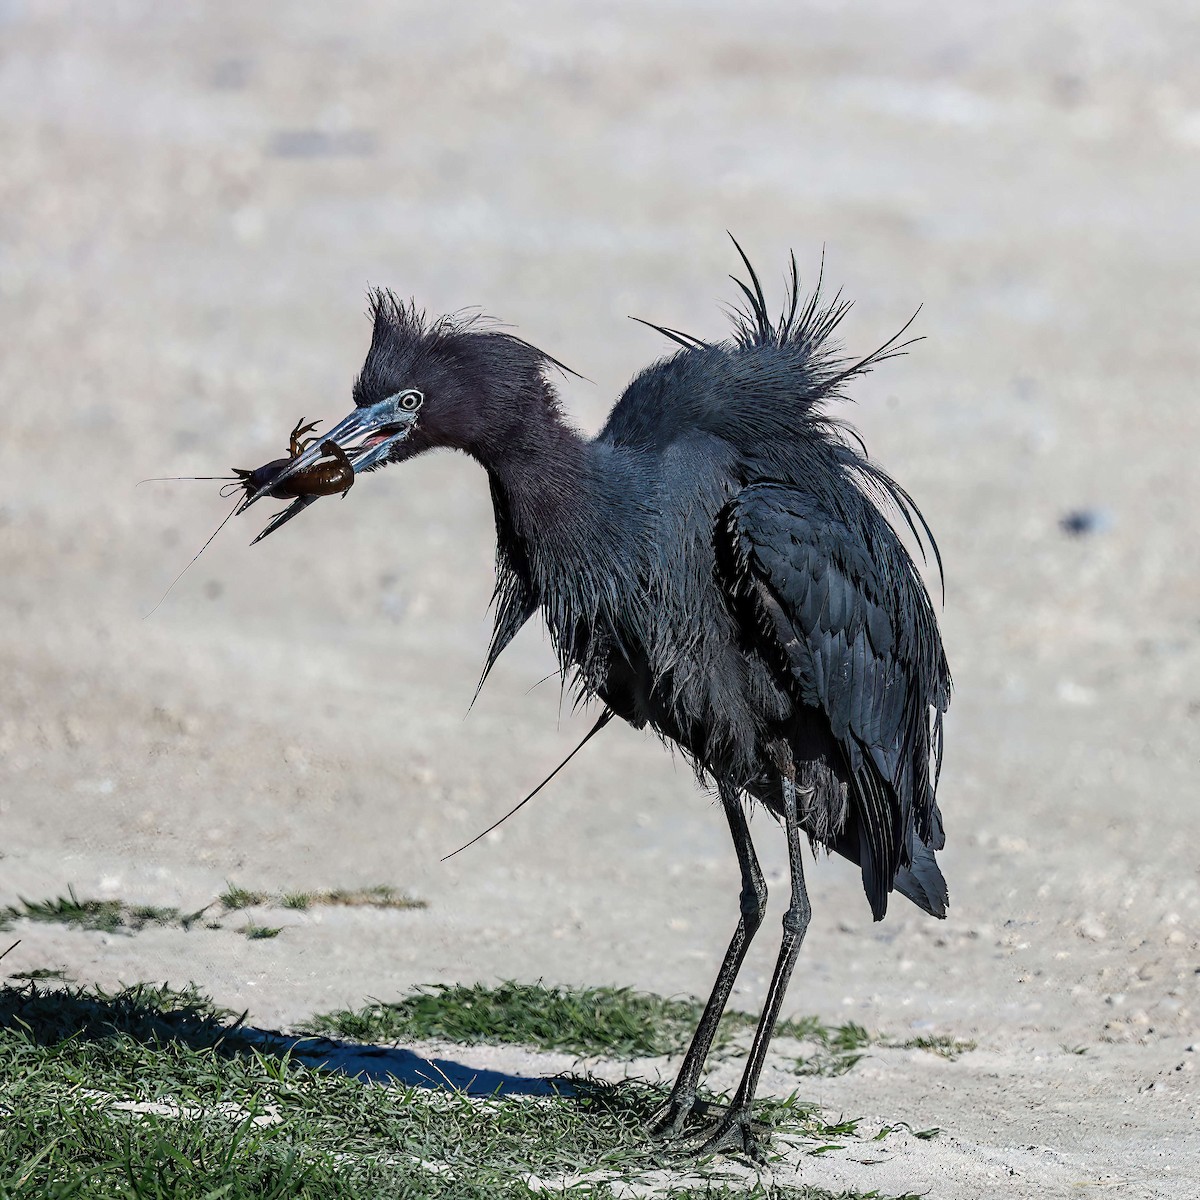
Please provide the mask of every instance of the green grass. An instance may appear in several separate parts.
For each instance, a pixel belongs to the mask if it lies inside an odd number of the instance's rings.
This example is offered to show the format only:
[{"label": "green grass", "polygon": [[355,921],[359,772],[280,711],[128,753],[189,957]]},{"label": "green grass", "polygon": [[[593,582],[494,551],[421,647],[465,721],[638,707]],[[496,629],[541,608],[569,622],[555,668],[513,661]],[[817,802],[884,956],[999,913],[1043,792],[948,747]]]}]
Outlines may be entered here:
[{"label": "green grass", "polygon": [[227,884],[226,890],[218,895],[217,900],[228,911],[240,910],[249,907],[266,904],[270,898],[266,892],[254,891],[231,884]]},{"label": "green grass", "polygon": [[865,1055],[872,1043],[888,1049],[921,1049],[952,1061],[978,1047],[974,1041],[955,1038],[949,1035],[923,1035],[904,1041],[878,1041],[865,1027],[853,1022],[828,1026],[815,1017],[803,1017],[779,1022],[775,1035],[795,1037],[800,1040],[816,1043],[816,1052],[797,1060],[797,1072],[802,1075],[838,1076],[852,1069]]},{"label": "green grass", "polygon": [[[781,1200],[834,1200],[820,1189],[776,1187],[729,1181],[719,1160],[703,1164],[667,1154],[643,1134],[644,1122],[664,1099],[665,1089],[635,1080],[617,1084],[577,1078],[572,1094],[546,1098],[470,1098],[460,1093],[374,1085],[304,1066],[294,1058],[249,1042],[239,1023],[194,990],[141,986],[110,994],[83,988],[44,989],[32,984],[0,990],[0,1199],[9,1200],[375,1200],[452,1197],[467,1200],[543,1197],[532,1177],[544,1182],[552,1196],[568,1185],[572,1196],[613,1197],[613,1183],[653,1179],[658,1195],[683,1198],[751,1196]],[[825,1146],[835,1137],[854,1137],[854,1122],[829,1123],[796,1099],[764,1102],[758,1114],[766,1125]]]},{"label": "green grass", "polygon": [[895,1122],[897,1123],[882,1126],[880,1130],[875,1134],[871,1140],[876,1141],[882,1140],[894,1133],[900,1131],[908,1132],[912,1136],[920,1140],[931,1140],[937,1137],[941,1132],[940,1128],[915,1129],[906,1122]]},{"label": "green grass", "polygon": [[188,914],[182,914],[178,908],[128,904],[119,900],[79,899],[72,887],[68,887],[68,896],[36,902],[20,898],[18,904],[0,909],[0,928],[8,928],[15,919],[58,923],[87,930],[106,932],[128,931],[137,932],[149,925],[178,926],[186,929],[203,915],[204,909]]},{"label": "green grass", "polygon": [[481,985],[429,985],[391,1003],[376,1002],[355,1011],[343,1010],[312,1018],[305,1031],[372,1042],[443,1040],[465,1044],[508,1043],[585,1055],[597,1054],[626,1059],[677,1053],[687,1042],[703,1007],[695,1000],[668,999],[623,988],[594,988],[574,990],[508,981],[494,988]]},{"label": "green grass", "polygon": [[[947,1035],[934,1035],[930,1036],[920,1036],[898,1044],[902,1049],[921,1049],[952,1061],[956,1060],[962,1054],[975,1050],[978,1044],[972,1040],[960,1039]],[[886,1043],[891,1046],[897,1043]]]},{"label": "green grass", "polygon": [[306,892],[285,893],[277,899],[281,907],[304,910],[317,905],[356,907],[367,907],[400,910],[423,909],[429,906],[426,901],[415,898],[388,885],[380,885],[372,887],[355,889],[337,889]]},{"label": "green grass", "polygon": [[33,982],[44,981],[52,981],[70,983],[71,979],[63,968],[36,968],[32,970],[12,972],[9,978],[16,980]]},{"label": "green grass", "polygon": [[0,986],[0,1031],[22,1033],[42,1045],[51,1045],[72,1039],[80,1043],[123,1037],[152,1044],[182,1039],[190,1046],[215,1047],[235,1036],[244,1016],[231,1023],[233,1013],[214,1004],[190,985],[184,989],[142,984],[110,993],[100,988],[65,987],[49,989],[30,982],[22,987]]},{"label": "green grass", "polygon": [[273,927],[256,924],[251,922],[242,927],[240,931],[244,936],[251,940],[259,940],[276,938],[282,931],[281,927]]},{"label": "green grass", "polygon": [[860,1061],[873,1038],[864,1027],[853,1022],[835,1026],[825,1026],[817,1022],[814,1028],[805,1023],[803,1039],[815,1042],[818,1047],[813,1054],[797,1060],[796,1069],[802,1075],[838,1076],[847,1072]]},{"label": "green grass", "polygon": [[[178,908],[147,905],[132,905],[117,899],[80,899],[69,885],[68,895],[41,901],[19,900],[18,904],[0,908],[0,930],[10,929],[15,920],[51,922],[91,931],[136,933],[149,926],[175,927],[187,930],[204,917],[212,904],[190,913],[183,913]],[[334,905],[391,909],[423,909],[427,903],[387,885],[358,889],[339,889],[274,895],[229,884],[215,900],[226,913],[261,905],[273,905],[303,911],[314,905]],[[238,931],[252,939],[274,938],[282,928],[251,923]],[[205,921],[206,928],[217,930],[223,928],[220,921]]]},{"label": "green grass", "polygon": [[[382,1042],[442,1040],[459,1043],[519,1044],[540,1049],[629,1060],[681,1053],[686,1047],[704,1008],[698,1000],[660,997],[623,988],[567,989],[506,981],[498,986],[432,985],[419,988],[395,1002],[376,1001],[357,1010],[341,1010],[316,1016],[304,1027],[306,1032],[361,1041]],[[812,1053],[795,1061],[798,1075],[838,1076],[852,1069],[874,1040],[868,1030],[853,1022],[829,1026],[813,1016],[780,1021],[774,1034],[815,1044]],[[718,1052],[725,1051],[756,1027],[756,1016],[731,1010],[723,1017],[716,1044]],[[949,1057],[972,1044],[940,1039],[924,1038],[911,1042]]]}]

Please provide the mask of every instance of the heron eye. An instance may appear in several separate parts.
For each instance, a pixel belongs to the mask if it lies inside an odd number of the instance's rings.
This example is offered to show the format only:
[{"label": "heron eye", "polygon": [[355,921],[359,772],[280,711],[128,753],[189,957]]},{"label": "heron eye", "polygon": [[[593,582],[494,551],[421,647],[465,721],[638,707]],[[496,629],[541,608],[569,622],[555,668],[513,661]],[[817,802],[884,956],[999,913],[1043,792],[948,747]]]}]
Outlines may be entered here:
[{"label": "heron eye", "polygon": [[420,407],[423,401],[423,394],[416,390],[409,390],[400,394],[398,398],[399,406],[406,411],[414,411]]}]

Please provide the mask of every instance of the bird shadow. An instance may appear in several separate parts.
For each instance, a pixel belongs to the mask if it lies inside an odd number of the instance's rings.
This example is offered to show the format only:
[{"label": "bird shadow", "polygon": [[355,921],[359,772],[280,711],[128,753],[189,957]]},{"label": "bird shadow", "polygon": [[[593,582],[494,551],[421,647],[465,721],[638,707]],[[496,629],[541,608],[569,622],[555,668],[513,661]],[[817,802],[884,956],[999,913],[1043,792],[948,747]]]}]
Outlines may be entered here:
[{"label": "bird shadow", "polygon": [[458,1092],[471,1096],[574,1096],[577,1092],[575,1085],[562,1078],[519,1075],[440,1057],[426,1057],[405,1047],[341,1041],[321,1036],[296,1036],[250,1027],[240,1027],[241,1037],[261,1051],[278,1056],[288,1055],[312,1068],[342,1074],[366,1082]]},{"label": "bird shadow", "polygon": [[[627,1148],[631,1137],[645,1163],[659,1167],[694,1158],[694,1142],[728,1103],[728,1096],[705,1096],[688,1119],[683,1138],[670,1144],[647,1139],[653,1121],[668,1096],[662,1082],[630,1077],[613,1082],[590,1074],[541,1076],[504,1072],[445,1057],[427,1057],[402,1046],[341,1041],[320,1035],[291,1034],[245,1025],[242,1018],[216,1006],[193,989],[182,991],[142,984],[107,993],[98,988],[44,987],[32,981],[21,987],[0,985],[0,1031],[14,1031],[36,1045],[72,1054],[72,1045],[114,1043],[127,1039],[155,1048],[185,1047],[231,1059],[254,1056],[273,1058],[284,1069],[293,1064],[379,1086],[422,1089],[477,1098],[556,1097],[578,1108]],[[129,1067],[130,1072],[142,1070],[145,1061],[138,1058]]]},{"label": "bird shadow", "polygon": [[31,983],[21,987],[0,986],[0,1028],[19,1029],[37,1045],[52,1046],[70,1041],[95,1042],[127,1037],[148,1045],[180,1044],[195,1050],[211,1050],[229,1058],[257,1053],[300,1062],[308,1068],[342,1074],[369,1083],[455,1092],[472,1096],[578,1096],[579,1087],[565,1078],[529,1076],[474,1066],[454,1059],[424,1056],[405,1047],[344,1042],[321,1036],[293,1035],[243,1024],[243,1019],[216,1008],[198,993],[139,985],[108,994],[99,989],[47,988]]}]

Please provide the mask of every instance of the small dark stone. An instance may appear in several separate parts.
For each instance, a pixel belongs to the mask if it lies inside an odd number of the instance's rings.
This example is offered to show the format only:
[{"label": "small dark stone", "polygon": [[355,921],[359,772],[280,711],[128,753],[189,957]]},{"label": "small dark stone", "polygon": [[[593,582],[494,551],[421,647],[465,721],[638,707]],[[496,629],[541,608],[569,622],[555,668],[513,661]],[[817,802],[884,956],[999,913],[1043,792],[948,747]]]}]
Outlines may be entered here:
[{"label": "small dark stone", "polygon": [[1078,537],[1107,532],[1114,523],[1113,515],[1107,510],[1102,508],[1082,508],[1069,511],[1059,519],[1059,527],[1070,536]]}]

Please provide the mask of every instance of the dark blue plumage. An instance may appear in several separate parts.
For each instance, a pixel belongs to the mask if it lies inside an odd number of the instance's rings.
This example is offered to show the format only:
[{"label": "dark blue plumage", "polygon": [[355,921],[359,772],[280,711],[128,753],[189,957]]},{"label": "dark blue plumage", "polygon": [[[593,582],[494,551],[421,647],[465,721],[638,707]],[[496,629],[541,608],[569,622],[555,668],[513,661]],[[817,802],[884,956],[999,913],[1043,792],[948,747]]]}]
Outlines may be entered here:
[{"label": "dark blue plumage", "polygon": [[[730,340],[714,343],[661,327],[678,349],[634,378],[596,439],[584,440],[566,425],[547,372],[560,364],[521,340],[476,321],[425,321],[413,305],[376,292],[372,346],[354,391],[360,419],[391,438],[385,461],[397,462],[433,447],[459,448],[477,459],[488,473],[498,530],[496,620],[483,678],[524,623],[542,613],[567,676],[583,697],[596,697],[615,715],[680,747],[721,798],[742,870],[741,918],[705,1013],[658,1127],[668,1135],[680,1133],[694,1104],[696,1081],[747,946],[762,919],[767,895],[747,828],[742,800],[753,796],[778,816],[787,831],[792,889],[780,959],[738,1095],[704,1148],[755,1148],[748,1108],[809,912],[799,851],[801,834],[859,864],[872,912],[882,918],[893,888],[933,915],[944,916],[948,894],[933,854],[944,842],[935,792],[950,678],[932,605],[908,551],[883,513],[889,508],[937,554],[932,537],[909,495],[867,459],[856,436],[826,411],[850,380],[902,349],[895,340],[858,362],[842,358],[830,340],[848,304],[801,297],[795,261],[782,317],[771,320],[758,279],[743,256],[749,276]],[[415,392],[422,407],[401,429],[392,400]]]},{"label": "dark blue plumage", "polygon": [[[827,341],[846,306],[820,306],[816,293],[801,312],[790,307],[799,290],[794,282],[787,315],[772,326],[757,290],[732,343],[689,345],[634,379],[594,442],[584,443],[568,530],[553,531],[540,512],[529,525],[512,519],[504,482],[497,496],[500,584],[495,655],[536,609],[543,606],[566,670],[576,672],[579,685],[638,728],[647,725],[686,751],[702,776],[736,790],[747,790],[774,808],[778,782],[761,778],[769,742],[782,737],[814,745],[825,769],[803,824],[815,839],[860,863],[873,914],[882,917],[893,885],[938,917],[945,914],[945,889],[928,850],[941,848],[941,828],[934,798],[942,715],[949,701],[950,681],[932,606],[911,558],[876,503],[889,502],[912,522],[921,520],[907,494],[865,458],[849,434],[823,411],[845,382],[894,350],[846,364]],[[915,855],[929,884],[917,887],[910,874]],[[604,554],[585,566],[576,557],[580,549]],[[542,570],[527,570],[534,552]]]}]

